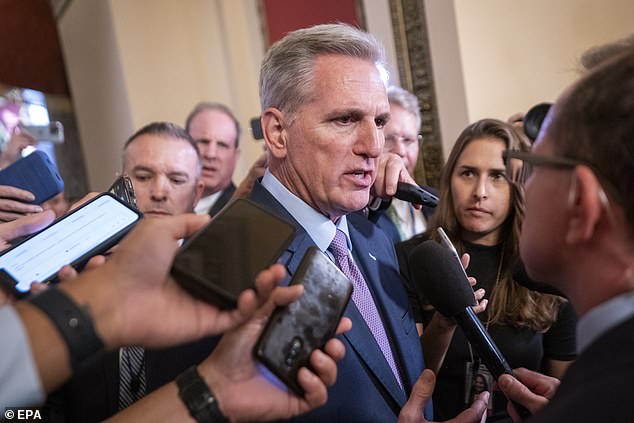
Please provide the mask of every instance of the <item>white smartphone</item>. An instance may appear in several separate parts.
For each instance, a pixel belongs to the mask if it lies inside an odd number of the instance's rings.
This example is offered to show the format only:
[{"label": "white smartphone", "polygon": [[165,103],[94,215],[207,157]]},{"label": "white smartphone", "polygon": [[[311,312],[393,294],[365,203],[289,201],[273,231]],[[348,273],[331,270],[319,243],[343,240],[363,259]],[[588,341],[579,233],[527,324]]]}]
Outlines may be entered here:
[{"label": "white smartphone", "polygon": [[448,249],[458,262],[466,277],[468,277],[462,263],[460,256],[457,251],[455,247],[445,232],[443,228],[439,226],[437,229],[437,232],[439,236],[441,245]]},{"label": "white smartphone", "polygon": [[0,284],[11,291],[16,297],[22,297],[29,292],[31,282],[45,282],[53,280],[61,267],[67,264],[77,267],[83,266],[92,256],[104,253],[122,239],[141,218],[141,214],[109,193],[103,193],[66,215],[61,217],[46,228],[0,254]]}]

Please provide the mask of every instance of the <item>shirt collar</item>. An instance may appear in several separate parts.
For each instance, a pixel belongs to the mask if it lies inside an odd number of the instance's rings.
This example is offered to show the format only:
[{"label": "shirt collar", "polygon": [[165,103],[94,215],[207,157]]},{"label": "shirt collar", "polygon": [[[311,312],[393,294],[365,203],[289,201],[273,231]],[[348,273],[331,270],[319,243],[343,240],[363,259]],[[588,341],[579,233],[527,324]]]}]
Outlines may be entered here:
[{"label": "shirt collar", "polygon": [[342,230],[346,235],[349,250],[352,249],[347,222],[346,216],[342,216],[338,221],[336,225],[327,217],[320,213],[290,191],[267,169],[263,177],[262,182],[263,187],[269,191],[274,197],[293,217],[304,229],[322,252],[325,252],[334,238],[337,228]]},{"label": "shirt collar", "polygon": [[611,299],[591,309],[583,317],[579,319],[577,327],[577,339],[578,353],[588,347],[592,342],[611,329],[634,315],[634,291],[632,291]]}]

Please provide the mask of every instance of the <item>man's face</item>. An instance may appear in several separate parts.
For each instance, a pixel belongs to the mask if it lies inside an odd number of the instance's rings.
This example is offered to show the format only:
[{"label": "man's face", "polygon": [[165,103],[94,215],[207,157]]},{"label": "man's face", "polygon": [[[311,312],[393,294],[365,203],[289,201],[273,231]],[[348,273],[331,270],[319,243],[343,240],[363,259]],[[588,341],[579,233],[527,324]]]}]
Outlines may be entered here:
[{"label": "man's face", "polygon": [[223,190],[230,185],[232,177],[240,151],[236,146],[237,136],[236,127],[232,119],[223,112],[215,110],[204,110],[196,115],[190,122],[189,132],[196,142],[201,156],[203,165],[202,172],[202,177],[205,187],[205,196]]},{"label": "man's face", "polygon": [[296,111],[292,123],[284,128],[280,136],[286,141],[286,151],[271,153],[284,155],[280,168],[274,173],[290,190],[312,207],[333,220],[345,214],[362,209],[368,203],[370,189],[376,177],[377,160],[383,149],[384,141],[383,128],[389,117],[389,107],[386,88],[379,71],[374,64],[364,60],[338,55],[323,55],[314,60],[314,87],[313,100]]},{"label": "man's face", "polygon": [[168,135],[145,134],[140,136],[130,143],[125,153],[124,172],[129,175],[132,181],[139,209],[147,216],[157,216],[174,215],[191,212],[201,196],[203,187],[202,181],[197,177],[198,157],[195,151],[187,141],[174,138]]},{"label": "man's face", "polygon": [[[525,215],[520,238],[520,254],[529,274],[533,279],[560,287],[561,278],[555,273],[561,268],[558,260],[567,248],[565,244],[565,232],[568,224],[567,205],[573,174],[570,170],[554,168],[550,166],[534,166],[532,173],[525,185]],[[541,131],[540,137],[533,146],[533,153],[538,154],[553,156],[553,145],[548,136]]]},{"label": "man's face", "polygon": [[418,130],[416,123],[416,117],[400,106],[391,104],[390,109],[391,117],[384,130],[385,136],[385,144],[384,151],[396,154],[402,158],[408,172],[413,175],[419,153]]}]

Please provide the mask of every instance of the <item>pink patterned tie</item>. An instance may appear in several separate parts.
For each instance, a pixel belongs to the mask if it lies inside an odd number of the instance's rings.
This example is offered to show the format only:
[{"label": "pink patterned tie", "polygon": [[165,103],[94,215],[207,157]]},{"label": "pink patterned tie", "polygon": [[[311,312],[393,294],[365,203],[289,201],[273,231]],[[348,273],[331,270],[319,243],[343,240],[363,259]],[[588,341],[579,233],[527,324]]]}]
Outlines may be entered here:
[{"label": "pink patterned tie", "polygon": [[401,389],[403,389],[401,379],[387,335],[377,308],[366,282],[361,272],[352,259],[348,251],[346,235],[342,230],[337,229],[335,236],[328,249],[333,254],[336,264],[340,269],[353,283],[353,287],[352,299],[378,344],[396,379]]}]

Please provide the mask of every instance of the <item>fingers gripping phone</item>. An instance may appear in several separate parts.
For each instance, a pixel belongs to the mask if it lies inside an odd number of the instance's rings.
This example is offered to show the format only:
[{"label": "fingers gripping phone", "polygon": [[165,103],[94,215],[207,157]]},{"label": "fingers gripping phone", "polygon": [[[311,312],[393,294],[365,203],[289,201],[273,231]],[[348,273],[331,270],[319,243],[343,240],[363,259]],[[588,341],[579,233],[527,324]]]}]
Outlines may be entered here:
[{"label": "fingers gripping phone", "polygon": [[109,193],[103,193],[55,221],[45,229],[30,236],[10,249],[0,253],[0,284],[11,291],[16,297],[24,297],[29,291],[31,282],[46,282],[54,280],[59,269],[68,263],[74,267],[81,267],[92,257],[105,252],[121,240],[135,225],[141,218],[141,213],[121,201]]},{"label": "fingers gripping phone", "polygon": [[116,179],[110,187],[108,191],[127,204],[135,208],[138,208],[135,193],[132,182],[129,176],[123,174]]},{"label": "fingers gripping phone", "polygon": [[28,155],[18,160],[4,169],[0,171],[0,185],[12,186],[18,188],[31,192],[36,198],[30,204],[41,204],[64,190],[64,183],[56,167],[47,154],[42,151],[35,151]]},{"label": "fingers gripping phone", "polygon": [[185,243],[176,255],[170,272],[179,284],[192,295],[224,309],[235,308],[240,294],[246,289],[254,287],[254,282],[258,273],[274,263],[291,241],[295,233],[295,227],[283,219],[271,213],[247,199],[238,199],[229,204],[208,224]]},{"label": "fingers gripping phone", "polygon": [[254,355],[274,374],[299,396],[303,396],[304,392],[297,381],[297,373],[301,367],[309,365],[309,356],[314,349],[323,348],[325,344],[334,334],[352,293],[352,283],[327,256],[315,247],[311,247],[306,253],[292,279],[290,284],[303,284],[305,290],[301,298],[286,307],[276,309],[267,324],[254,349]]}]

